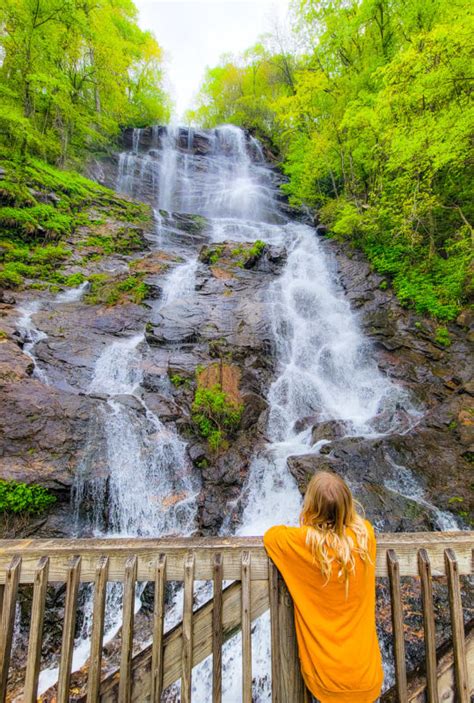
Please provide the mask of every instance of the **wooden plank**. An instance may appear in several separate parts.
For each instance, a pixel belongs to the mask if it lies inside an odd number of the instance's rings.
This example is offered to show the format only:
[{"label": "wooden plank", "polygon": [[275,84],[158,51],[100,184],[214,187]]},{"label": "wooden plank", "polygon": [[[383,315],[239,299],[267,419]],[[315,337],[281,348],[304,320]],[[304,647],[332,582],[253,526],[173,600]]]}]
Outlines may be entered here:
[{"label": "wooden plank", "polygon": [[251,553],[247,550],[242,553],[242,570],[241,574],[242,594],[242,627],[241,625],[242,637],[242,699],[243,703],[252,703],[252,661],[251,638],[251,615],[250,611],[251,595],[251,583],[250,579],[251,565]]},{"label": "wooden plank", "polygon": [[67,577],[67,581],[62,640],[61,655],[59,667],[58,686],[57,703],[68,703],[69,699],[70,681],[74,642],[77,602],[80,578],[81,557],[75,556],[70,560]]},{"label": "wooden plank", "polygon": [[25,703],[36,703],[41,657],[41,650],[45,607],[48,579],[49,557],[41,557],[37,567],[34,584],[27,660],[24,693],[24,699]]},{"label": "wooden plank", "polygon": [[269,558],[269,593],[270,611],[271,633],[271,660],[272,682],[272,703],[283,703],[281,695],[280,678],[280,632],[278,620],[278,582],[279,574],[277,568]]},{"label": "wooden plank", "polygon": [[282,701],[294,703],[305,703],[307,699],[306,694],[306,688],[301,674],[294,620],[294,609],[292,599],[282,578],[279,573],[278,578],[278,624],[280,632],[280,680]]},{"label": "wooden plank", "polygon": [[[93,539],[9,540],[0,540],[0,584],[5,582],[5,570],[15,554],[22,555],[21,583],[32,583],[37,562],[41,556],[50,556],[50,581],[66,581],[69,559],[77,554],[82,555],[81,581],[94,582],[97,558],[105,553],[109,556],[109,581],[123,581],[125,562],[128,557],[136,554],[138,562],[137,579],[141,581],[154,580],[156,560],[160,552],[167,555],[167,580],[181,580],[186,554],[192,549],[195,554],[195,579],[212,580],[214,554],[220,552],[223,558],[223,579],[228,580],[239,580],[241,569],[241,553],[244,549],[252,552],[251,580],[260,580],[268,578],[268,563],[261,537],[241,537],[219,538],[185,538],[139,539],[117,538],[102,540]],[[421,548],[425,548],[430,559],[433,576],[445,575],[444,550],[450,547],[456,552],[460,576],[472,574],[472,550],[474,546],[474,532],[462,531],[456,532],[378,534],[376,573],[378,577],[387,576],[386,553],[388,549],[396,549],[401,576],[418,576],[417,551]]]},{"label": "wooden plank", "polygon": [[18,585],[20,577],[22,560],[20,556],[13,556],[7,567],[5,577],[5,586],[2,607],[2,617],[0,629],[0,702],[3,703],[6,699],[8,676],[10,662],[13,633]]},{"label": "wooden plank", "polygon": [[395,674],[397,689],[397,699],[399,703],[406,703],[407,699],[407,682],[404,633],[403,624],[403,617],[400,582],[400,571],[399,564],[396,553],[392,550],[388,550],[387,555],[387,563],[389,578],[391,602],[391,607],[393,634],[393,644],[395,664]]},{"label": "wooden plank", "polygon": [[212,654],[213,658],[212,679],[212,703],[222,703],[222,655],[223,635],[222,612],[223,597],[222,590],[223,577],[222,576],[222,556],[219,552],[214,558],[213,597],[212,620]]},{"label": "wooden plank", "polygon": [[[437,670],[437,685],[438,697],[440,701],[456,701],[455,689],[454,660],[452,641],[446,641],[437,652],[438,665]],[[426,703],[427,684],[424,667],[419,667],[408,675],[408,703]],[[466,635],[466,644],[470,695],[474,696],[474,619],[467,624]],[[394,686],[382,695],[380,703],[393,703],[395,699]]]},{"label": "wooden plank", "polygon": [[[194,612],[193,623],[193,666],[197,665],[212,653],[212,601],[209,601]],[[182,624],[178,624],[164,636],[164,673],[163,688],[167,687],[179,679],[181,675]],[[223,640],[226,641],[240,629],[241,617],[241,583],[236,582],[223,590]],[[151,645],[134,657],[132,664],[133,672],[132,703],[142,703],[150,694]],[[263,614],[269,607],[267,580],[253,581],[251,593],[251,616],[253,620]],[[101,703],[115,703],[118,689],[119,672],[115,671],[102,681],[100,699]],[[76,703],[84,703],[85,699],[79,698]]]},{"label": "wooden plank", "polygon": [[424,620],[424,631],[425,655],[427,678],[427,697],[428,703],[439,703],[437,683],[437,672],[434,611],[433,605],[432,582],[431,567],[428,555],[425,549],[420,549],[418,553],[418,562],[421,586],[423,618]]},{"label": "wooden plank", "polygon": [[121,659],[120,668],[119,703],[130,703],[131,697],[131,664],[133,648],[134,611],[135,599],[135,591],[137,567],[137,560],[135,556],[127,558],[125,570],[125,576],[123,598],[123,613],[121,639]]},{"label": "wooden plank", "polygon": [[156,565],[155,582],[155,593],[154,608],[153,631],[152,654],[151,685],[151,703],[160,703],[163,683],[163,644],[165,607],[164,609],[166,580],[166,554],[161,554]]},{"label": "wooden plank", "polygon": [[193,608],[194,586],[194,571],[195,559],[194,555],[191,551],[187,556],[184,568],[184,592],[183,609],[182,632],[182,649],[181,698],[182,703],[191,703],[192,677],[193,631]]},{"label": "wooden plank", "polygon": [[456,688],[456,701],[459,703],[468,703],[469,699],[469,694],[466,649],[464,630],[464,624],[460,588],[459,574],[456,556],[452,549],[447,549],[445,555],[451,622],[453,645]]},{"label": "wooden plank", "polygon": [[109,561],[107,556],[101,556],[97,562],[94,592],[92,633],[91,638],[91,646],[88,675],[87,703],[96,703],[99,693],[101,677],[102,648],[103,644],[104,624],[108,568]]}]

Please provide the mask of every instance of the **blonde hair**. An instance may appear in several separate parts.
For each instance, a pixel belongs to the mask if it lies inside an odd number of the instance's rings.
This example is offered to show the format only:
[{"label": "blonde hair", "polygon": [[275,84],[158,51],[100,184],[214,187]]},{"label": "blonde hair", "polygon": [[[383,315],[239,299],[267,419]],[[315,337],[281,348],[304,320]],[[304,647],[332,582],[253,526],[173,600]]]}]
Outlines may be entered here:
[{"label": "blonde hair", "polygon": [[[312,553],[314,562],[320,569],[327,583],[331,577],[334,563],[338,566],[337,577],[345,582],[346,598],[348,594],[350,574],[355,571],[355,561],[354,554],[358,554],[363,561],[370,561],[368,550],[368,530],[363,518],[356,510],[356,503],[346,482],[337,474],[327,471],[319,471],[312,477],[307,487],[300,517],[300,525],[308,527],[306,542]],[[347,532],[348,527],[356,535],[357,545]]]}]

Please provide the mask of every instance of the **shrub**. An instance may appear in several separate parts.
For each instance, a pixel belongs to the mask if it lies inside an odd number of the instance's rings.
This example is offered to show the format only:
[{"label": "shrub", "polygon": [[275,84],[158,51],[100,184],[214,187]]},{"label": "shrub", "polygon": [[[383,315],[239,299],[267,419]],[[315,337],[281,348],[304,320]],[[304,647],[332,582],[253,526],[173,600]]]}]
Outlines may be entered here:
[{"label": "shrub", "polygon": [[13,513],[17,514],[21,513],[34,514],[42,513],[56,501],[56,497],[49,492],[48,489],[38,485],[28,485],[24,483],[13,481],[0,480],[0,513]]},{"label": "shrub", "polygon": [[435,335],[435,342],[442,346],[447,347],[451,345],[451,338],[449,332],[447,328],[443,326],[439,326],[436,330]]},{"label": "shrub", "polygon": [[237,430],[242,416],[243,405],[235,402],[228,397],[219,384],[216,384],[210,388],[197,388],[192,407],[192,419],[200,435],[207,440],[211,450],[215,452],[227,445],[228,436]]}]

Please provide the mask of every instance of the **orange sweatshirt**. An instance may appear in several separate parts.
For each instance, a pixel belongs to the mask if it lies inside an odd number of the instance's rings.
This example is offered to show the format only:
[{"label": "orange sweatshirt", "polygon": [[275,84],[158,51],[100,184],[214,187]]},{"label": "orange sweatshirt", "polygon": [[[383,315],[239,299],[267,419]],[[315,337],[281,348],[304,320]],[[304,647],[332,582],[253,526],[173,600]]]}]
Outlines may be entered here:
[{"label": "orange sweatshirt", "polygon": [[[362,561],[359,556],[355,555],[355,571],[350,576],[348,596],[346,600],[344,581],[337,579],[337,565],[333,564],[333,573],[327,584],[320,570],[313,562],[311,551],[305,544],[307,527],[274,526],[264,534],[264,544],[268,554],[282,575],[293,599],[295,608],[295,623],[302,674],[308,689],[323,703],[373,703],[380,694],[383,677],[381,658],[375,624],[375,566],[376,542],[372,525],[366,521],[369,531],[369,552],[372,563]],[[349,529],[349,534],[357,545],[356,535]]]}]

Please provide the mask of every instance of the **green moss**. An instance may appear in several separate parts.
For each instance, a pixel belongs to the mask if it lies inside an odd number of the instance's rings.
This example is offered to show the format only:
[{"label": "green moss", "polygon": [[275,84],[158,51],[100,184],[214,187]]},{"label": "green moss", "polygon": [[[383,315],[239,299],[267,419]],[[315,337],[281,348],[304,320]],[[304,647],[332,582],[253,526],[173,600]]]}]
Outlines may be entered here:
[{"label": "green moss", "polygon": [[439,326],[436,330],[435,335],[435,342],[440,345],[444,347],[448,347],[452,344],[451,338],[449,332],[447,328],[443,326]]},{"label": "green moss", "polygon": [[140,305],[148,295],[149,289],[142,279],[142,275],[138,274],[117,280],[116,278],[111,278],[106,274],[94,274],[89,277],[90,288],[84,299],[86,303],[112,305],[127,303],[132,302]]},{"label": "green moss", "polygon": [[261,256],[266,246],[265,242],[261,240],[257,240],[250,249],[247,253],[249,257],[257,257],[257,258]]},{"label": "green moss", "polygon": [[189,384],[189,379],[186,378],[178,374],[174,374],[170,376],[170,380],[173,385],[178,388]]},{"label": "green moss", "polygon": [[50,238],[59,238],[65,235],[70,234],[73,228],[73,217],[69,214],[58,212],[53,206],[42,204],[24,208],[19,208],[7,206],[0,208],[0,227],[5,231],[17,234],[27,239],[34,238],[39,235],[43,235]]},{"label": "green moss", "polygon": [[[146,204],[130,202],[119,197],[112,191],[71,171],[62,171],[35,159],[25,161],[2,160],[1,166],[5,173],[0,182],[0,229],[2,233],[0,244],[0,285],[11,288],[21,287],[37,280],[56,285],[76,285],[67,276],[61,273],[59,266],[71,256],[72,251],[60,241],[72,235],[78,227],[100,228],[109,219],[130,223],[135,226],[115,227],[111,234],[91,233],[85,244],[99,249],[86,258],[98,258],[102,255],[116,253],[126,254],[143,248],[143,223],[151,221],[151,210]],[[99,213],[94,222],[89,217],[87,208]]]},{"label": "green moss", "polygon": [[13,481],[7,481],[0,479],[0,513],[17,513],[37,514],[42,513],[56,501],[55,496],[50,493],[46,488],[36,485],[28,485],[24,483]]},{"label": "green moss", "polygon": [[232,250],[231,254],[235,258],[237,258],[237,266],[244,268],[257,259],[259,259],[266,247],[266,243],[261,240],[257,240],[249,249],[248,246],[242,245]]},{"label": "green moss", "polygon": [[64,282],[66,286],[74,288],[79,286],[86,281],[86,276],[81,272],[79,272],[65,277]]}]

